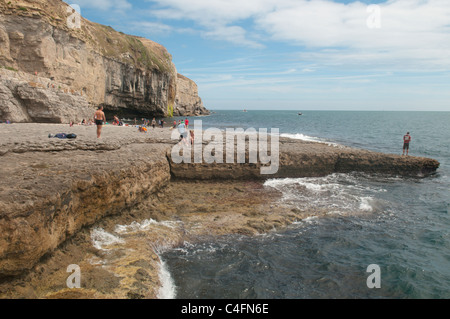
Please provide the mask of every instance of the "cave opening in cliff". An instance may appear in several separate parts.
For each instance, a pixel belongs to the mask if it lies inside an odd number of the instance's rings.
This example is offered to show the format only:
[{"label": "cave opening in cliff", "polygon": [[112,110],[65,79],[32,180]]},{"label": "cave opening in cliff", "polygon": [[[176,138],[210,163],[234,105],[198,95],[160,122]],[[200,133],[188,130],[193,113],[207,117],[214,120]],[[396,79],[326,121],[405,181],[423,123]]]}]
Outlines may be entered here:
[{"label": "cave opening in cliff", "polygon": [[112,121],[114,117],[115,116],[116,116],[120,119],[127,119],[132,120],[136,119],[139,123],[143,118],[148,119],[157,118],[165,118],[165,115],[159,112],[143,112],[138,110],[132,109],[127,108],[127,109],[108,108],[108,106],[104,106],[104,111],[107,121]]}]

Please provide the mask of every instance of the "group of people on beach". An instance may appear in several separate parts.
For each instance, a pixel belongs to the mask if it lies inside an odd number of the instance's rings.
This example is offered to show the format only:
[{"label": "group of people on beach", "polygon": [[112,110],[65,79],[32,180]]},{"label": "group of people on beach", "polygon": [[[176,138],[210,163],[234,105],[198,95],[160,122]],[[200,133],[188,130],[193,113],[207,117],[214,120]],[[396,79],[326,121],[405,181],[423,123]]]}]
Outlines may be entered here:
[{"label": "group of people on beach", "polygon": [[[103,107],[100,105],[94,115],[94,122],[97,127],[97,138],[101,138],[102,127],[106,121],[106,117],[103,111]],[[143,118],[143,124],[138,127],[138,132],[148,132],[147,128],[151,121]],[[118,125],[123,125],[123,121],[122,123],[117,116],[114,116],[113,124]],[[158,121],[158,126],[163,129],[165,122],[163,118]],[[151,122],[153,129],[155,129],[156,125],[156,118],[154,117]],[[189,121],[186,117],[183,124],[186,129],[188,128]],[[176,121],[174,121],[174,127],[177,127]],[[193,141],[193,132],[191,132],[192,139]],[[182,124],[181,119],[178,123]],[[136,126],[136,117],[134,120]]]},{"label": "group of people on beach", "polygon": [[[143,118],[141,119],[143,122],[142,126],[147,127],[151,125],[154,129],[155,128],[157,124],[156,119],[157,118],[153,118],[151,122],[150,121],[149,119]],[[163,119],[159,119],[158,121],[158,125],[160,128],[164,128],[165,121]],[[137,122],[136,117],[134,120],[134,123],[136,126]]]},{"label": "group of people on beach", "polygon": [[[141,132],[147,132],[147,126],[149,126],[150,121],[145,119],[142,120],[144,120],[144,124],[139,126],[139,129],[137,129]],[[158,125],[160,128],[164,128],[164,123],[166,122],[162,119],[158,120]],[[154,117],[151,123],[151,127],[152,126],[154,130],[156,126],[156,120]],[[135,122],[136,124],[136,120],[135,118]]]}]

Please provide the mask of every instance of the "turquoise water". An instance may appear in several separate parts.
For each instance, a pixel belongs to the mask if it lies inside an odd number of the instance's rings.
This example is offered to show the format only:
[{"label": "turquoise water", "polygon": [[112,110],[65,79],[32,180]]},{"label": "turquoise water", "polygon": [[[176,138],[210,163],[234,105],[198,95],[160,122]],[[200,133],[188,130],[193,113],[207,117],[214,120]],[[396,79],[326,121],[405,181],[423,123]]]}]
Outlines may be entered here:
[{"label": "turquoise water", "polygon": [[[277,231],[255,237],[230,236],[194,244],[187,243],[182,247],[165,252],[162,256],[174,281],[177,298],[426,298],[450,298],[450,219],[449,214],[450,190],[450,112],[389,112],[303,111],[301,117],[294,111],[217,111],[210,116],[201,118],[204,127],[278,128],[283,136],[345,145],[389,153],[402,154],[402,137],[408,130],[412,136],[410,155],[430,157],[439,160],[441,165],[437,173],[427,178],[356,174],[335,174],[321,178],[279,179],[268,180],[264,186],[279,189],[283,194],[283,202],[290,207],[323,207],[328,213],[326,218],[310,218],[296,223],[281,231]],[[381,288],[368,288],[366,282],[369,275],[366,268],[371,264],[379,265],[381,272]]]}]

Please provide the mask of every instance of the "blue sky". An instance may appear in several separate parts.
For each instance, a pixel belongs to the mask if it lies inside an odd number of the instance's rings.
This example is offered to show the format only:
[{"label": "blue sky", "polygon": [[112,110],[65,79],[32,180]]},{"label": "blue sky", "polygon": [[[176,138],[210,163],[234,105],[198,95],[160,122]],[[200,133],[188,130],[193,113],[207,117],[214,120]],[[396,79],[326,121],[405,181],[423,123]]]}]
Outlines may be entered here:
[{"label": "blue sky", "polygon": [[172,55],[178,72],[196,81],[205,106],[210,109],[270,109],[323,110],[417,110],[450,111],[450,0],[331,1],[327,0],[66,0],[67,4],[79,4],[82,16],[92,21],[110,26],[119,31],[148,38],[165,46]]}]

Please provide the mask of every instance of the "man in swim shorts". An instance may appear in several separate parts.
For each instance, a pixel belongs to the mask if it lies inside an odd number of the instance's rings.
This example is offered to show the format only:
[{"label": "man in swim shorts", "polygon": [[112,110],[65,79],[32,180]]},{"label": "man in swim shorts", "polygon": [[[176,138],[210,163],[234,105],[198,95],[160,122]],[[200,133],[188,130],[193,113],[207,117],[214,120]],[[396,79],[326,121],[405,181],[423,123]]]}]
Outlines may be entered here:
[{"label": "man in swim shorts", "polygon": [[409,144],[411,140],[411,136],[408,134],[410,134],[408,131],[407,133],[403,138],[404,143],[403,146],[403,154],[401,155],[405,155],[405,151],[406,151],[406,155],[408,155],[409,151]]},{"label": "man in swim shorts", "polygon": [[106,122],[106,118],[104,113],[103,111],[103,107],[101,106],[99,106],[97,111],[95,112],[94,117],[95,123],[97,127],[97,138],[99,138],[101,137],[101,133],[103,122]]}]

